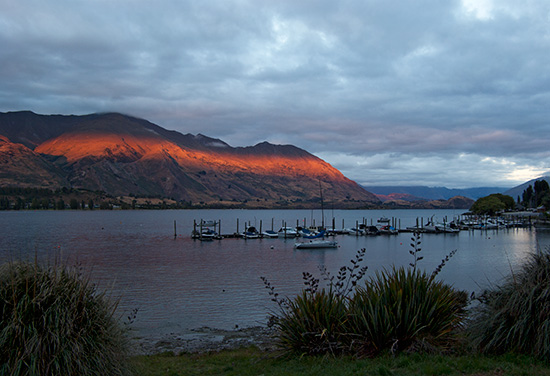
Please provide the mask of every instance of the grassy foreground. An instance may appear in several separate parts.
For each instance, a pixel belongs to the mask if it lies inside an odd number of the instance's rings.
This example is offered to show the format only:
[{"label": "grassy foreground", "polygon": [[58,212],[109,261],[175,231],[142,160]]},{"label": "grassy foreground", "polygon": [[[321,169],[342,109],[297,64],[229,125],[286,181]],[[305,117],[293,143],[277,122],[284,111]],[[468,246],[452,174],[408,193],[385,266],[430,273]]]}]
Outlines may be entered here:
[{"label": "grassy foreground", "polygon": [[457,356],[425,355],[418,354],[391,356],[380,356],[374,359],[354,359],[350,357],[304,357],[282,358],[252,347],[243,349],[202,354],[185,354],[177,356],[166,354],[133,357],[132,362],[136,374],[145,376],[154,375],[176,376],[181,375],[233,375],[246,376],[271,375],[275,376],[300,375],[332,375],[336,376],[375,375],[385,376],[396,375],[470,375],[483,376],[523,375],[527,376],[550,375],[550,365],[544,363],[531,357],[520,355],[506,355],[491,357],[479,355]]}]

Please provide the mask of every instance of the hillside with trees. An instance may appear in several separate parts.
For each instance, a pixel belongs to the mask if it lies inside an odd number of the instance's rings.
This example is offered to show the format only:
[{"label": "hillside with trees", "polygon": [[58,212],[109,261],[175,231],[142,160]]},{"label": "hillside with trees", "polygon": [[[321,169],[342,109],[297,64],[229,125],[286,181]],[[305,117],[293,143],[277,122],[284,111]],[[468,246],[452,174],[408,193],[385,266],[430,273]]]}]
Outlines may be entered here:
[{"label": "hillside with trees", "polygon": [[542,206],[548,208],[550,201],[550,186],[546,180],[542,179],[534,182],[534,184],[529,186],[524,190],[520,201],[519,195],[518,198],[518,204],[520,204],[526,208],[536,208]]}]

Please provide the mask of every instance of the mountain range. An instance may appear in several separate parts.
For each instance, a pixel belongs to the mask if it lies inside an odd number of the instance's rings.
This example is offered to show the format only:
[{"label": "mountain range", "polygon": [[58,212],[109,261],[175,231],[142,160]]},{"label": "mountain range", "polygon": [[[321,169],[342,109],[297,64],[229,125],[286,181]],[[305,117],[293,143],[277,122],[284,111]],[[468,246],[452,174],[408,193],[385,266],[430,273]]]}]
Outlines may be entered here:
[{"label": "mountain range", "polygon": [[504,193],[509,188],[495,187],[484,187],[457,189],[442,187],[414,186],[362,186],[367,190],[376,195],[381,201],[386,202],[392,200],[414,201],[437,200],[447,200],[456,196],[461,196],[476,200],[494,193]]},{"label": "mountain range", "polygon": [[184,134],[165,129],[146,120],[117,113],[82,115],[41,115],[27,111],[0,113],[0,187],[24,187],[56,189],[63,187],[102,191],[118,196],[155,196],[193,203],[227,205],[243,205],[250,207],[319,207],[321,192],[326,203],[334,207],[346,208],[373,207],[380,205],[379,199],[326,162],[304,150],[291,145],[275,145],[265,142],[249,147],[232,147],[221,140],[201,135]]}]

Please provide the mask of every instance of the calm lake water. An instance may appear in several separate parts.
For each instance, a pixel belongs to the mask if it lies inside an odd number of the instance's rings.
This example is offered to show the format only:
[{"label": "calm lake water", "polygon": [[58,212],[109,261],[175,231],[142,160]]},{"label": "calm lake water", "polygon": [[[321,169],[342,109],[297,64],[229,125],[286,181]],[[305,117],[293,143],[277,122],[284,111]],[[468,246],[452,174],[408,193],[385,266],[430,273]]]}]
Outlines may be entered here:
[{"label": "calm lake water", "polygon": [[[276,309],[259,277],[264,276],[275,286],[280,294],[292,296],[302,289],[302,272],[307,271],[319,276],[318,267],[322,264],[333,273],[353,259],[358,249],[367,248],[364,264],[369,267],[368,275],[381,268],[396,265],[407,265],[411,260],[409,253],[412,233],[401,233],[396,236],[358,237],[343,235],[335,237],[339,244],[338,249],[294,250],[294,240],[270,239],[226,239],[210,242],[193,241],[190,236],[194,220],[221,220],[222,233],[236,232],[238,218],[241,232],[246,221],[259,228],[270,229],[272,224],[276,231],[285,220],[288,225],[296,225],[296,221],[321,224],[320,212],[307,210],[178,210],[174,211],[27,211],[0,213],[0,262],[16,259],[39,259],[51,262],[59,255],[71,263],[79,262],[101,288],[120,298],[120,313],[126,315],[135,308],[140,309],[133,327],[141,334],[180,333],[203,326],[227,329],[265,324],[269,312]],[[422,267],[431,272],[450,251],[459,250],[440,274],[440,278],[460,289],[478,291],[510,274],[510,270],[522,264],[537,247],[544,249],[550,245],[550,232],[538,232],[528,229],[508,229],[483,231],[463,231],[458,234],[425,234],[422,238]],[[325,212],[325,222],[330,224],[335,217],[336,227],[353,227],[357,221],[375,222],[381,216],[399,218],[402,228],[414,225],[417,217],[428,218],[434,215],[439,219],[455,217],[464,210],[417,210],[369,211],[335,210]],[[178,236],[174,238],[174,220]]]}]

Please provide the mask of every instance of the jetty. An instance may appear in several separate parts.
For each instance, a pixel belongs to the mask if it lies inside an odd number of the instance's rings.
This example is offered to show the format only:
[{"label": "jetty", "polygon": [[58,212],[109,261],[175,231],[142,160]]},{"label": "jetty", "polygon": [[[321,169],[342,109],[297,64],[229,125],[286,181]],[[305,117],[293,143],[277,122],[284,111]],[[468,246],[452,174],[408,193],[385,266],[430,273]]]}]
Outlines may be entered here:
[{"label": "jetty", "polygon": [[334,216],[331,220],[328,227],[323,219],[321,227],[317,225],[315,219],[311,220],[309,226],[306,218],[298,219],[290,224],[283,220],[276,227],[274,218],[266,225],[259,219],[259,225],[250,221],[240,222],[239,218],[236,218],[236,223],[233,227],[234,231],[230,230],[231,226],[224,226],[222,233],[222,221],[207,219],[194,220],[191,238],[205,241],[218,240],[226,238],[241,238],[245,239],[268,238],[275,238],[308,237],[323,231],[325,236],[345,235],[350,236],[374,236],[395,235],[399,233],[412,233],[455,234],[461,231],[490,230],[496,230],[509,228],[530,227],[535,225],[538,214],[531,212],[512,212],[497,216],[477,216],[467,213],[450,219],[445,217],[438,221],[434,216],[426,218],[417,216],[415,226],[401,227],[401,219],[393,217],[389,218],[383,217],[376,219],[368,219],[364,217],[349,224],[343,218],[340,225]]}]

